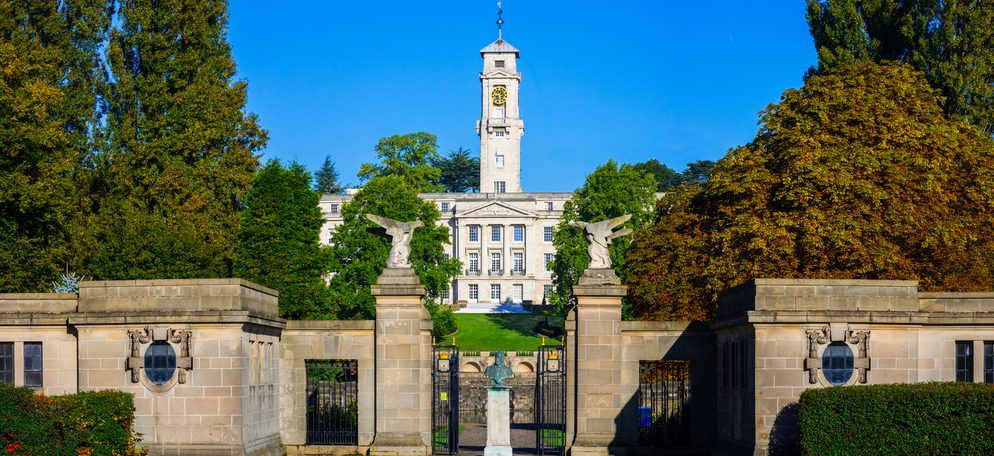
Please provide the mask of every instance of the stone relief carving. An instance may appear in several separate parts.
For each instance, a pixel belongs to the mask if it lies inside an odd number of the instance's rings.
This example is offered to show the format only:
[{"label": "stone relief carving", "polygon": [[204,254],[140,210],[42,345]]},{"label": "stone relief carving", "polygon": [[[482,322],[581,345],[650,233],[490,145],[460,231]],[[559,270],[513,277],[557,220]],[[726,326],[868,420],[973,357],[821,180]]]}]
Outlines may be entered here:
[{"label": "stone relief carving", "polygon": [[579,221],[572,222],[573,225],[584,229],[587,242],[588,242],[588,255],[591,259],[587,269],[608,269],[612,267],[608,250],[608,246],[612,240],[632,233],[630,229],[624,229],[617,231],[613,229],[628,221],[631,217],[630,213],[625,215],[602,221],[591,223]]},{"label": "stone relief carving", "polygon": [[169,334],[168,338],[162,339],[179,346],[180,350],[177,358],[176,367],[178,371],[178,383],[182,384],[186,383],[188,370],[192,370],[192,331],[186,330],[167,330],[163,328],[154,328],[147,326],[140,330],[128,330],[129,354],[125,368],[131,372],[131,383],[139,383],[141,378],[141,371],[144,367],[144,359],[141,355],[141,346],[149,343],[156,338],[155,334]]},{"label": "stone relief carving", "polygon": [[140,379],[140,369],[144,367],[144,361],[141,355],[141,346],[151,341],[151,331],[149,327],[146,327],[141,330],[128,330],[130,355],[127,361],[127,369],[131,371],[131,379],[132,383],[138,383]]},{"label": "stone relief carving", "polygon": [[192,369],[191,342],[192,332],[188,330],[171,330],[169,341],[180,346],[180,354],[177,358],[176,366],[178,370],[178,383],[185,384],[187,379],[187,372]]},{"label": "stone relief carving", "polygon": [[520,213],[499,205],[497,204],[493,204],[471,212],[470,214],[474,216],[514,216],[521,215]]},{"label": "stone relief carving", "polygon": [[[808,352],[804,367],[808,372],[810,385],[819,383],[818,374],[822,367],[821,346],[831,342],[831,328],[827,325],[821,328],[812,330],[806,330]],[[866,330],[854,330],[846,329],[844,338],[838,341],[843,342],[855,348],[854,353],[854,369],[858,383],[867,384],[867,373],[870,369],[870,359],[868,355],[868,343],[870,332]]]},{"label": "stone relief carving", "polygon": [[366,214],[366,218],[385,229],[387,235],[391,236],[391,248],[387,259],[388,268],[410,268],[409,258],[410,252],[410,243],[415,229],[424,224],[419,220],[412,222],[402,222],[370,214]]},{"label": "stone relief carving", "polygon": [[866,383],[867,372],[869,368],[868,345],[869,331],[865,330],[849,330],[847,334],[846,341],[848,344],[853,345],[857,348],[857,353],[855,359],[854,367],[858,375],[858,382],[862,384]]},{"label": "stone relief carving", "polygon": [[805,362],[805,366],[809,373],[809,383],[814,384],[818,383],[818,373],[821,368],[821,362],[819,354],[820,345],[828,344],[829,338],[829,327],[825,326],[819,329],[806,331],[808,346],[808,356]]}]

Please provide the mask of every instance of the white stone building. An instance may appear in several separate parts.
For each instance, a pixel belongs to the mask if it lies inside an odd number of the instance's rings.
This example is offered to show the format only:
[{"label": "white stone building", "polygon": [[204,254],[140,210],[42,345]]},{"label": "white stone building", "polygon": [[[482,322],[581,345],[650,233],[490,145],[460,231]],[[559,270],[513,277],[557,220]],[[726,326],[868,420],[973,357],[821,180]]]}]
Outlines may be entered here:
[{"label": "white stone building", "polygon": [[[452,237],[448,249],[451,256],[459,258],[464,266],[463,273],[455,278],[450,291],[443,296],[443,301],[450,304],[525,302],[541,304],[551,286],[551,273],[547,267],[555,252],[552,242],[553,227],[559,222],[565,201],[571,196],[571,192],[524,193],[521,186],[521,141],[524,131],[524,124],[519,112],[519,89],[521,75],[516,68],[519,51],[508,42],[499,39],[480,50],[484,65],[479,77],[481,82],[481,117],[477,122],[477,132],[480,137],[480,181],[481,193],[428,193],[419,195],[424,199],[436,202],[442,214],[440,223],[449,227]],[[321,235],[321,242],[330,243],[332,231],[342,223],[341,207],[353,197],[347,194],[324,194],[319,204],[326,220]]]}]

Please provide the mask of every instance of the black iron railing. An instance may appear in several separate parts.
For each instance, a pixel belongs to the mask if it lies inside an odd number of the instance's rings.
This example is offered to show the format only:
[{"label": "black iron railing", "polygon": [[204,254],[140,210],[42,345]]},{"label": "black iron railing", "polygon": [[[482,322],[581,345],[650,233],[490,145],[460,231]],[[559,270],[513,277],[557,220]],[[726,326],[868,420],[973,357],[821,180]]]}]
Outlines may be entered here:
[{"label": "black iron railing", "polygon": [[357,399],[358,371],[356,360],[305,360],[307,401],[306,418],[306,442],[310,444],[333,445],[356,445],[358,441],[358,403]]},{"label": "black iron railing", "polygon": [[564,346],[540,346],[537,352],[537,365],[535,407],[536,447],[538,455],[561,455],[565,454],[566,426],[566,360]]},{"label": "black iron railing", "polygon": [[458,347],[449,345],[437,345],[433,347],[432,365],[433,394],[432,407],[432,448],[434,454],[444,454],[453,455],[458,452],[459,402],[459,352]]},{"label": "black iron railing", "polygon": [[657,448],[679,446],[690,443],[690,392],[691,366],[689,361],[679,360],[662,360],[658,361],[640,361],[639,408],[639,439],[641,445]]}]

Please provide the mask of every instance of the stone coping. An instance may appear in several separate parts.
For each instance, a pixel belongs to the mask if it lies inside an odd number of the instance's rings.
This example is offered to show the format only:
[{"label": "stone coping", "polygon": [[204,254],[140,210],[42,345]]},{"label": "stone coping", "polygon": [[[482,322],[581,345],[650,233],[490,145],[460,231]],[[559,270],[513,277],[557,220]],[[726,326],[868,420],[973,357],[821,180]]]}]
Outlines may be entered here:
[{"label": "stone coping", "polygon": [[375,320],[287,320],[285,330],[369,330],[371,331],[375,329]]},{"label": "stone coping", "polygon": [[141,324],[148,323],[160,323],[189,324],[208,323],[227,324],[231,323],[252,324],[283,329],[286,325],[286,319],[260,317],[249,311],[193,311],[179,312],[175,311],[165,312],[89,312],[72,314],[68,316],[68,324],[75,325]]},{"label": "stone coping", "polygon": [[682,333],[687,332],[691,333],[700,332],[710,336],[710,330],[708,322],[698,321],[652,321],[642,320],[632,321],[621,321],[620,328],[622,332],[678,332]]},{"label": "stone coping", "polygon": [[24,313],[55,314],[71,312],[75,312],[77,308],[77,294],[73,293],[4,293],[0,295],[0,314],[9,313]]},{"label": "stone coping", "polygon": [[214,278],[212,279],[162,279],[140,280],[120,280],[98,281],[84,281],[79,284],[80,289],[90,288],[133,287],[176,286],[231,285],[237,285],[267,294],[277,298],[280,294],[275,290],[243,279],[235,278]]},{"label": "stone coping", "polygon": [[714,330],[749,324],[798,324],[840,322],[863,324],[884,324],[930,326],[953,325],[994,325],[994,308],[992,311],[978,312],[939,312],[917,311],[830,311],[826,310],[812,311],[750,311],[742,316],[717,320],[709,325]]}]

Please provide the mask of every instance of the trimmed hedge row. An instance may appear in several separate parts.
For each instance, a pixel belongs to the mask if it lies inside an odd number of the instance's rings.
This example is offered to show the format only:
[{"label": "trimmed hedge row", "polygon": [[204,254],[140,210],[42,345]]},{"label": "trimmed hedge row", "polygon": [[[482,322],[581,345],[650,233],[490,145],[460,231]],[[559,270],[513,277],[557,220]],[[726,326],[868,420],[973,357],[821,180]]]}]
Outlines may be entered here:
[{"label": "trimmed hedge row", "polygon": [[0,455],[45,456],[69,455],[73,456],[90,455],[109,455],[134,456],[146,454],[147,449],[137,447],[136,436],[133,431],[134,409],[132,394],[115,391],[84,392],[73,394],[49,397],[35,394],[31,388],[0,385]]},{"label": "trimmed hedge row", "polygon": [[800,397],[800,429],[802,453],[808,455],[854,455],[858,454],[919,455],[994,455],[994,385],[969,383],[920,383],[841,387],[806,390]]}]

